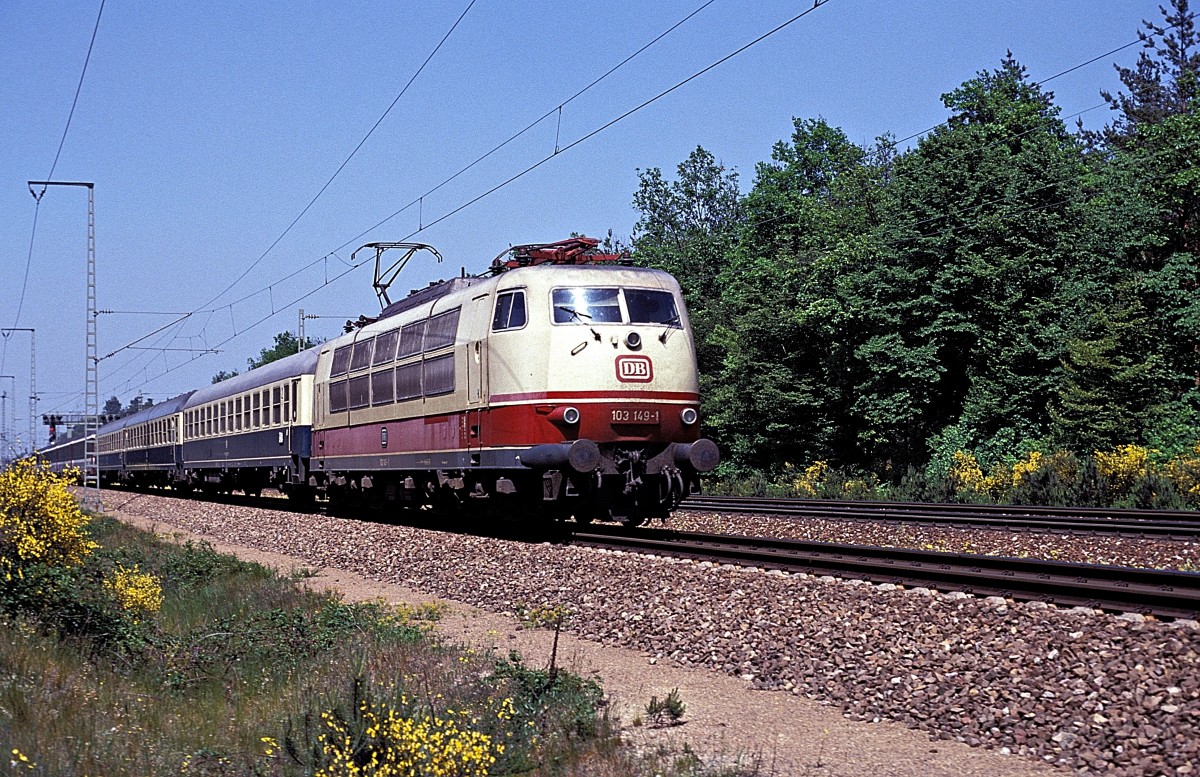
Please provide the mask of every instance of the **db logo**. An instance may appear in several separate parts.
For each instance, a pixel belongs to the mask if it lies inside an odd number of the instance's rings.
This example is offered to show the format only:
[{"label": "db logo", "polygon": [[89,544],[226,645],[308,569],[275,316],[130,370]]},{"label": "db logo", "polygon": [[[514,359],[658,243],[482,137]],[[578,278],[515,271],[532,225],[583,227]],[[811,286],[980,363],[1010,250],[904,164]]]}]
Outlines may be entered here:
[{"label": "db logo", "polygon": [[651,359],[647,356],[641,355],[623,355],[617,357],[615,362],[617,379],[622,382],[646,383],[653,381],[653,367]]}]

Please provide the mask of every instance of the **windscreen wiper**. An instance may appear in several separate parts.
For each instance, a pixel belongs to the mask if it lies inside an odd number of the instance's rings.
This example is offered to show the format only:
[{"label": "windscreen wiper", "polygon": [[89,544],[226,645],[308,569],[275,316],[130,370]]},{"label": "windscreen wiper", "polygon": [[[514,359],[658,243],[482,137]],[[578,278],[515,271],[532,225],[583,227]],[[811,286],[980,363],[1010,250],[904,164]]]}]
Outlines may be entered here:
[{"label": "windscreen wiper", "polygon": [[[555,305],[556,309],[564,311],[581,323],[586,325],[585,318],[591,320],[593,316],[580,312],[574,308],[564,305]],[[601,341],[601,336],[596,330],[589,325],[589,329],[593,335],[596,341]]]}]

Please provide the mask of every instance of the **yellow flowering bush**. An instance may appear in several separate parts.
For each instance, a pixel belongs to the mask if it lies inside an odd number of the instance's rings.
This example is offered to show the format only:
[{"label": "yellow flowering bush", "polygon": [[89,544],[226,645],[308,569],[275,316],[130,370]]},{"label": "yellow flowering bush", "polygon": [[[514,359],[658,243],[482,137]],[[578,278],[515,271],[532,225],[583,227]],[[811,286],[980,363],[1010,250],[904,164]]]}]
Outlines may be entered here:
[{"label": "yellow flowering bush", "polygon": [[119,565],[112,578],[104,581],[104,587],[111,592],[123,610],[152,614],[157,613],[162,606],[163,598],[162,588],[158,578],[151,574],[141,572],[136,565],[131,569]]},{"label": "yellow flowering bush", "polygon": [[75,479],[74,473],[66,472],[57,474],[51,471],[48,464],[31,459],[23,459],[13,463],[8,469],[0,473],[0,565],[8,581],[30,564],[53,566],[77,566],[98,546],[87,536],[86,529],[89,519],[80,509],[78,502],[68,489]]},{"label": "yellow flowering bush", "polygon": [[1038,451],[1031,451],[1024,460],[1018,461],[1012,466],[1011,473],[1011,480],[1013,488],[1019,486],[1025,479],[1033,476],[1042,466],[1043,454]]},{"label": "yellow flowering bush", "polygon": [[1137,478],[1150,474],[1155,468],[1150,456],[1158,451],[1137,445],[1122,445],[1111,451],[1095,451],[1095,460],[1098,473],[1107,479],[1112,490],[1116,492],[1126,492]]},{"label": "yellow flowering bush", "polygon": [[1193,447],[1192,455],[1180,455],[1173,458],[1163,466],[1163,473],[1181,493],[1185,494],[1194,499],[1200,499],[1200,442]]},{"label": "yellow flowering bush", "polygon": [[793,487],[796,493],[805,497],[816,497],[829,468],[827,461],[819,460],[814,462],[805,469],[802,476],[794,478]]},{"label": "yellow flowering bush", "polygon": [[322,713],[322,719],[327,730],[317,738],[329,765],[316,771],[317,777],[397,777],[417,774],[438,777],[472,777],[486,775],[505,747],[489,735],[464,725],[479,722],[469,711],[447,710],[444,716],[409,717],[386,704],[363,702],[359,709],[360,723],[366,727],[359,735],[339,716],[327,711]]}]

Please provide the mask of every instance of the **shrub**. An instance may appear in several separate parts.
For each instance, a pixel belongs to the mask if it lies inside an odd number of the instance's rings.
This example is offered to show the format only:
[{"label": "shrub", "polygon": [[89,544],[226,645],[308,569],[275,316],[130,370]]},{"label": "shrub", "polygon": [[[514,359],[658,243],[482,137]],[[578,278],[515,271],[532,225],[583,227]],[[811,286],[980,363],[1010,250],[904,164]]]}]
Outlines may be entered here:
[{"label": "shrub", "polygon": [[98,546],[87,535],[88,517],[80,510],[78,502],[68,489],[74,478],[72,473],[54,474],[48,464],[31,459],[23,459],[13,463],[10,468],[0,473],[0,569],[9,583],[32,565],[59,567],[78,566]]},{"label": "shrub", "polygon": [[678,688],[673,688],[664,699],[659,700],[657,696],[652,696],[646,708],[647,717],[653,725],[663,726],[668,725],[677,725],[686,711],[686,705],[681,699]]}]

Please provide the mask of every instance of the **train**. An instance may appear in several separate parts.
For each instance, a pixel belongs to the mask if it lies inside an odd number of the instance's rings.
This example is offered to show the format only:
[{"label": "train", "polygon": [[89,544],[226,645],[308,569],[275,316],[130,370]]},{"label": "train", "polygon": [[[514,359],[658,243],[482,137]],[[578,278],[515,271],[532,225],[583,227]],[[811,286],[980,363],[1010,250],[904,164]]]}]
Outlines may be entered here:
[{"label": "train", "polygon": [[[342,336],[226,380],[181,395],[101,426],[96,433],[100,482],[190,492],[257,494],[271,487],[304,504],[316,500],[383,511],[405,508],[438,511],[480,510],[533,519],[611,520],[633,526],[668,515],[686,496],[700,492],[700,476],[719,465],[718,447],[700,434],[700,400],[695,345],[679,283],[667,272],[634,266],[625,255],[600,252],[595,238],[574,238],[553,243],[519,245],[502,252],[484,274],[434,282],[352,325]],[[48,446],[40,454],[54,466],[83,466],[83,439]]]}]

